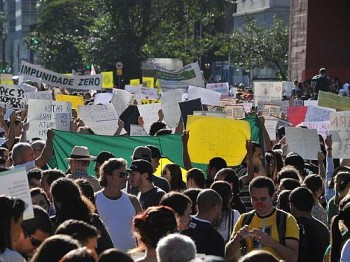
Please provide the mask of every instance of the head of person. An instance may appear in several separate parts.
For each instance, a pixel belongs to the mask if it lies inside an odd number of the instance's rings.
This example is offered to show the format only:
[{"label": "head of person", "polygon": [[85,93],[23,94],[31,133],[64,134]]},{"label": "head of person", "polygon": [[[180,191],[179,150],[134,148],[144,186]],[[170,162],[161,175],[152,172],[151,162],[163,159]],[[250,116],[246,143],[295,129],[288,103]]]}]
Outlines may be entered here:
[{"label": "head of person", "polygon": [[95,204],[95,200],[93,187],[91,185],[86,179],[80,178],[81,179],[76,179],[75,182],[78,186],[79,187],[82,194],[83,195],[88,199],[94,204]]},{"label": "head of person", "polygon": [[273,203],[275,196],[275,187],[273,182],[271,178],[260,176],[255,178],[250,182],[249,186],[249,190],[251,198],[252,205],[256,212],[259,216],[266,216],[270,214],[273,210]]},{"label": "head of person", "polygon": [[335,177],[334,182],[334,187],[336,194],[340,201],[344,196],[346,196],[350,189],[350,171],[341,171],[343,172],[339,172]]},{"label": "head of person", "polygon": [[326,76],[326,69],[324,68],[320,68],[319,70],[319,74],[323,76]]},{"label": "head of person", "polygon": [[204,172],[200,169],[196,168],[192,168],[186,172],[186,187],[189,188],[204,188],[205,186],[205,176]]},{"label": "head of person", "polygon": [[159,121],[152,123],[152,125],[150,126],[150,130],[149,135],[151,136],[155,136],[158,131],[166,128],[166,124],[160,121]]},{"label": "head of person", "polygon": [[61,223],[66,220],[70,219],[74,219],[81,220],[86,222],[90,222],[91,214],[95,209],[93,205],[86,197],[82,195],[80,190],[77,184],[73,181],[67,178],[60,178],[53,183],[51,187],[51,193],[58,217],[61,220],[57,223]]},{"label": "head of person", "polygon": [[23,220],[23,215],[25,208],[26,210],[26,205],[24,201],[20,199],[9,197],[2,195],[0,198],[0,211],[1,209],[0,218],[0,254],[4,252],[6,248],[12,249],[13,244],[17,241],[22,233],[22,229],[21,225]]},{"label": "head of person", "polygon": [[127,162],[125,159],[121,158],[112,158],[104,162],[100,168],[100,185],[103,187],[112,187],[118,190],[120,190],[126,186],[127,178],[128,180],[128,175],[126,170],[127,166]]},{"label": "head of person", "polygon": [[34,152],[32,148],[29,143],[19,142],[13,146],[11,155],[12,155],[13,164],[14,166],[27,163],[32,161],[36,159],[35,158]]},{"label": "head of person", "polygon": [[217,172],[217,173],[214,178],[214,181],[224,181],[228,182],[231,186],[232,190],[232,193],[235,195],[239,195],[240,191],[240,189],[239,180],[236,172],[231,168],[224,168]]},{"label": "head of person", "polygon": [[173,209],[174,210],[177,223],[177,227],[180,232],[188,228],[188,225],[191,219],[192,207],[192,202],[190,198],[184,194],[179,192],[173,191],[172,192],[166,193],[162,198],[160,202],[160,205],[167,206]]},{"label": "head of person", "polygon": [[239,262],[262,262],[260,261],[269,262],[278,262],[280,261],[278,258],[268,251],[262,250],[254,250],[252,251],[240,258]]},{"label": "head of person", "polygon": [[95,160],[95,164],[94,169],[97,179],[98,178],[100,177],[100,168],[103,163],[108,160],[112,158],[117,158],[112,153],[105,151],[103,151],[99,153]]},{"label": "head of person", "polygon": [[299,171],[300,175],[302,175],[303,176],[305,164],[304,165],[304,160],[298,153],[292,152],[290,154],[289,152],[285,159],[285,166],[290,165],[294,167]]},{"label": "head of person", "polygon": [[338,167],[333,171],[331,180],[330,181],[328,184],[329,188],[334,189],[334,179],[338,173],[342,172],[342,171],[346,172],[350,172],[350,168],[346,166],[340,166]]},{"label": "head of person", "polygon": [[28,219],[23,221],[22,224],[23,234],[21,234],[20,238],[15,242],[13,246],[16,251],[20,253],[25,257],[30,257],[36,250],[44,240],[52,235],[52,227],[50,219],[48,213],[43,208],[34,205],[33,208],[34,214],[34,218]]},{"label": "head of person", "polygon": [[290,213],[290,207],[289,196],[292,191],[290,190],[282,190],[278,195],[277,208],[278,208],[286,212]]},{"label": "head of person", "polygon": [[214,181],[214,178],[217,172],[223,168],[225,168],[227,167],[227,163],[224,158],[219,157],[215,157],[211,159],[210,159],[206,169],[207,179],[209,181]]},{"label": "head of person", "polygon": [[317,199],[322,195],[323,191],[323,181],[320,175],[315,174],[311,174],[307,176],[306,176],[303,182],[303,186],[304,186],[309,189],[310,189],[316,199]]},{"label": "head of person", "polygon": [[198,194],[197,201],[198,215],[200,215],[205,214],[208,219],[214,226],[218,224],[220,220],[222,212],[222,204],[223,202],[220,195],[214,190],[212,189],[204,189]]},{"label": "head of person", "polygon": [[46,141],[41,140],[37,140],[33,142],[32,141],[31,146],[34,152],[34,155],[35,159],[39,158],[41,155],[46,143],[44,142]]},{"label": "head of person", "polygon": [[81,248],[74,249],[70,251],[59,260],[59,262],[97,262],[97,253],[90,249],[85,247],[81,247]]},{"label": "head of person", "polygon": [[257,143],[253,141],[252,143],[253,147],[253,164],[256,169],[264,159],[263,151],[259,143]]},{"label": "head of person", "polygon": [[40,187],[40,183],[42,175],[42,170],[38,168],[31,168],[27,173],[27,175],[30,189],[31,188]]},{"label": "head of person", "polygon": [[277,173],[276,185],[278,188],[278,184],[279,186],[281,180],[285,178],[291,178],[296,180],[300,182],[298,183],[301,183],[302,179],[298,170],[294,167],[290,165],[288,165],[284,167]]},{"label": "head of person", "polygon": [[98,259],[99,262],[109,262],[113,261],[124,262],[132,262],[134,261],[130,256],[123,252],[118,250],[115,248],[111,248],[106,250],[101,253]]},{"label": "head of person", "polygon": [[70,219],[65,221],[61,224],[59,226],[56,230],[55,234],[63,234],[71,236],[79,242],[81,246],[84,246],[90,249],[95,251],[95,250],[97,246],[97,240],[100,234],[100,232],[93,226],[86,222],[73,219]]},{"label": "head of person", "polygon": [[157,260],[159,262],[168,262],[170,261],[175,262],[179,262],[190,261],[195,258],[196,254],[196,246],[193,240],[188,236],[177,233],[172,233],[160,239],[156,248]]},{"label": "head of person", "polygon": [[0,157],[3,158],[6,164],[6,166],[10,166],[8,164],[8,161],[10,157],[10,153],[8,149],[4,147],[0,147]]},{"label": "head of person", "polygon": [[152,166],[147,160],[139,159],[132,161],[132,162],[128,170],[129,172],[129,182],[132,188],[140,188],[145,185],[152,183],[152,178],[153,170]]},{"label": "head of person", "polygon": [[146,146],[139,146],[134,149],[131,159],[132,157],[132,160],[137,160],[142,159],[147,161],[151,163],[152,159],[152,153],[151,149],[150,149]]},{"label": "head of person", "polygon": [[151,145],[149,145],[145,146],[151,150],[151,164],[153,168],[153,172],[155,172],[160,164],[160,160],[162,156],[161,155],[160,149],[158,147]]},{"label": "head of person", "polygon": [[57,169],[52,169],[48,170],[42,171],[42,177],[40,183],[41,187],[45,192],[49,199],[51,199],[52,198],[50,190],[52,183],[60,178],[64,178],[65,176],[65,175],[61,170]]},{"label": "head of person", "polygon": [[150,207],[142,213],[135,216],[133,222],[134,231],[136,236],[143,245],[147,248],[155,249],[159,240],[163,237],[171,233],[176,232],[177,228],[175,213],[170,207],[164,206],[153,206],[155,207]]},{"label": "head of person", "polygon": [[191,215],[193,215],[197,214],[198,210],[197,209],[197,198],[202,189],[196,188],[189,188],[182,193],[187,196],[191,199],[192,202]]},{"label": "head of person", "polygon": [[311,211],[315,201],[314,200],[313,194],[311,190],[305,187],[299,187],[293,190],[292,190],[289,196],[290,208],[292,214],[297,217],[302,215],[299,213],[303,212],[307,214],[311,214]]},{"label": "head of person", "polygon": [[71,236],[58,234],[59,235],[54,235],[44,240],[44,241],[39,247],[34,255],[31,260],[31,262],[40,262],[55,261],[59,261],[65,255],[70,251],[79,248],[80,246],[77,240],[73,239]]},{"label": "head of person", "polygon": [[90,161],[92,161],[96,159],[96,157],[89,154],[89,149],[85,146],[74,146],[71,153],[70,157],[66,159],[69,161],[69,164],[71,172],[75,172],[77,170],[87,171],[88,167],[89,167]]},{"label": "head of person", "polygon": [[41,207],[47,212],[49,211],[50,203],[50,202],[45,192],[42,188],[38,187],[34,188],[33,187],[30,191],[32,203],[33,205],[37,205]]},{"label": "head of person", "polygon": [[279,184],[278,191],[279,192],[283,190],[292,190],[296,188],[301,186],[300,182],[292,178],[283,178],[280,182]]},{"label": "head of person", "polygon": [[283,161],[281,165],[277,159],[277,156],[275,155],[279,154],[273,151],[266,151],[265,154],[265,158],[267,173],[268,177],[272,178],[273,180],[277,178],[275,177],[274,177],[276,172],[280,171],[281,167],[282,169]]},{"label": "head of person", "polygon": [[180,166],[177,164],[174,163],[170,164],[166,164],[163,169],[162,173],[162,177],[164,177],[169,183],[171,190],[175,191],[179,191],[185,189],[185,185],[182,179],[182,174]]}]

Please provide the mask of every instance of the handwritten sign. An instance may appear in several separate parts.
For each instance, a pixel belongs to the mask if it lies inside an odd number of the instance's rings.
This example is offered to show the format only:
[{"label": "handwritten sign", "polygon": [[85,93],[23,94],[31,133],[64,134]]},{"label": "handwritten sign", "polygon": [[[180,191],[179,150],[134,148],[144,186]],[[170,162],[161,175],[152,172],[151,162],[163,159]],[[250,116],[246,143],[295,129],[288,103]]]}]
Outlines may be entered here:
[{"label": "handwritten sign", "polygon": [[153,104],[147,104],[139,105],[137,106],[140,114],[143,118],[144,122],[144,128],[147,133],[149,133],[150,127],[154,122],[158,121],[158,112],[161,108],[160,103],[157,103]]},{"label": "handwritten sign", "polygon": [[95,93],[94,99],[94,103],[95,105],[100,104],[104,105],[110,103],[110,101],[111,101],[113,97],[113,93],[97,93],[96,95]]},{"label": "handwritten sign", "polygon": [[265,103],[278,102],[282,101],[282,82],[254,82],[254,99],[256,107],[259,103]]},{"label": "handwritten sign", "polygon": [[287,97],[290,97],[292,93],[293,87],[293,85],[294,87],[293,82],[289,81],[282,81],[282,83],[283,95]]},{"label": "handwritten sign", "polygon": [[328,121],[319,121],[317,122],[302,122],[301,124],[305,126],[310,129],[316,129],[318,134],[322,135],[323,139],[324,138],[329,134],[330,122]]},{"label": "handwritten sign", "polygon": [[339,135],[341,139],[341,142],[334,142],[333,140],[332,149],[333,147],[332,156],[335,158],[341,158],[350,159],[350,111],[344,111],[340,112],[332,112],[330,115],[330,129],[333,130],[338,131]]},{"label": "handwritten sign", "polygon": [[198,98],[202,99],[201,100],[201,103],[207,105],[219,106],[220,104],[221,93],[214,91],[208,90],[204,88],[193,86],[189,86],[188,93],[188,100],[192,100]]},{"label": "handwritten sign", "polygon": [[268,118],[275,117],[280,118],[282,113],[282,111],[281,106],[277,105],[273,105],[265,104],[261,112],[265,119],[270,119]]},{"label": "handwritten sign", "polygon": [[219,92],[221,94],[221,98],[225,98],[229,96],[229,83],[225,82],[227,83],[209,83],[206,85],[206,89],[213,91]]},{"label": "handwritten sign", "polygon": [[276,119],[265,119],[265,127],[269,136],[269,137],[271,141],[276,141],[276,133],[278,120]]},{"label": "handwritten sign", "polygon": [[32,92],[24,93],[24,103],[27,104],[28,104],[28,99],[48,100],[53,100],[52,96],[52,92],[50,91],[40,91],[36,92]]},{"label": "handwritten sign", "polygon": [[296,128],[290,127],[285,127],[286,138],[286,142],[288,145],[287,150],[288,148],[288,153],[293,152],[297,153],[301,156],[306,160],[317,160],[317,156],[320,151],[320,144],[317,132],[315,129]]},{"label": "handwritten sign", "polygon": [[165,121],[170,128],[178,126],[177,125],[181,117],[181,111],[178,103],[182,101],[182,95],[184,91],[185,90],[179,89],[174,89],[162,93],[162,100],[161,107],[163,112],[164,118]]},{"label": "handwritten sign", "polygon": [[158,94],[158,90],[153,88],[150,88],[142,86],[134,86],[126,85],[125,88],[125,90],[136,96],[134,97],[138,100],[145,99],[157,99],[159,98]]},{"label": "handwritten sign", "polygon": [[327,121],[329,121],[331,112],[335,112],[335,109],[329,108],[320,107],[316,106],[309,106],[308,105],[307,110],[305,117],[305,122]]},{"label": "handwritten sign", "polygon": [[78,110],[78,108],[80,105],[84,105],[84,98],[82,96],[68,95],[60,94],[56,94],[55,96],[55,100],[57,101],[66,102],[70,102],[72,106],[73,109]]},{"label": "handwritten sign", "polygon": [[16,109],[20,109],[24,108],[24,91],[20,88],[16,86],[12,85],[6,86],[8,85],[1,85],[0,88],[0,102],[2,102],[10,105],[14,108]]},{"label": "handwritten sign", "polygon": [[320,91],[318,97],[318,105],[324,107],[333,108],[339,111],[343,111],[350,110],[350,98],[342,96],[337,95],[332,93]]},{"label": "handwritten sign", "polygon": [[145,130],[141,126],[137,125],[130,124],[130,136],[148,136],[148,135]]},{"label": "handwritten sign", "polygon": [[227,118],[236,119],[242,119],[246,117],[246,113],[244,109],[243,105],[226,105],[224,109],[224,111],[226,114]]},{"label": "handwritten sign", "polygon": [[107,104],[105,105],[87,105],[79,106],[78,111],[79,116],[81,117],[84,122],[86,126],[89,126],[93,130],[95,134],[104,135],[114,135],[118,127],[118,115],[115,109],[112,104]]},{"label": "handwritten sign", "polygon": [[19,168],[16,168],[8,171],[0,172],[0,195],[5,195],[11,197],[15,197],[22,200],[27,204],[27,208],[24,212],[23,217],[24,220],[29,219],[34,217],[33,207],[32,203],[27,175],[26,169],[23,167]]}]

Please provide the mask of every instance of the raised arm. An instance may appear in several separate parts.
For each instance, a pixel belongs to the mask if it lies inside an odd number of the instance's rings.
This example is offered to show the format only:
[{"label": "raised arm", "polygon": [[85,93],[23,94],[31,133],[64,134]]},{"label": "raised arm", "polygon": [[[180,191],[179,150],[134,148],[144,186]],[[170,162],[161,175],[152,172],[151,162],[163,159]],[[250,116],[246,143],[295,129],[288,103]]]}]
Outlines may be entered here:
[{"label": "raised arm", "polygon": [[40,157],[35,160],[35,163],[37,167],[41,168],[46,165],[51,158],[53,154],[53,142],[54,134],[53,130],[49,129],[47,132],[47,138],[45,146]]},{"label": "raised arm", "polygon": [[190,158],[188,150],[188,149],[189,131],[184,130],[182,137],[183,153],[183,159],[184,167],[187,171],[188,170],[192,168],[193,168]]}]

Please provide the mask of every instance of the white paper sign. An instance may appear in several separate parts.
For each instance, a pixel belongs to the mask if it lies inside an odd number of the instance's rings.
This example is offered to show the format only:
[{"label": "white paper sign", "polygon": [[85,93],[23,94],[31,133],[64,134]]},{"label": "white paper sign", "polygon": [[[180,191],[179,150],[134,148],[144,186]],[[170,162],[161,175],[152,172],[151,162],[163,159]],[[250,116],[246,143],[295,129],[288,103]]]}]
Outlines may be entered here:
[{"label": "white paper sign", "polygon": [[227,83],[209,83],[206,85],[206,89],[213,91],[215,91],[221,93],[221,98],[225,98],[229,96],[229,83],[225,82]]},{"label": "white paper sign", "polygon": [[332,153],[333,158],[341,158],[350,159],[350,111],[342,111],[338,112],[332,112],[330,115],[330,129],[338,132],[341,139],[341,142],[335,142],[333,139],[332,142],[333,142],[332,147],[333,148]]},{"label": "white paper sign", "polygon": [[150,127],[154,122],[158,121],[158,112],[161,108],[160,103],[155,103],[153,104],[148,104],[138,105],[138,109],[140,114],[143,118],[144,122],[144,128],[147,133],[149,133],[150,129]]},{"label": "white paper sign", "polygon": [[89,105],[79,106],[78,110],[78,114],[82,119],[84,121],[85,125],[89,127],[93,130],[95,134],[102,135],[114,135],[118,127],[118,115],[115,109],[112,104],[107,104],[105,105]]},{"label": "white paper sign", "polygon": [[192,100],[197,98],[201,98],[201,103],[207,105],[219,106],[220,104],[221,93],[214,91],[208,90],[204,88],[193,86],[189,86],[188,93],[188,100]]},{"label": "white paper sign", "polygon": [[178,102],[182,102],[182,95],[184,91],[185,90],[179,89],[175,89],[164,92],[163,91],[162,98],[161,107],[163,112],[164,118],[165,121],[170,128],[176,127],[181,117],[181,113],[180,108]]},{"label": "white paper sign", "polygon": [[105,105],[109,103],[111,102],[109,101],[111,101],[113,97],[113,93],[97,93],[96,95],[95,93],[94,100],[94,105],[100,104]]},{"label": "white paper sign", "polygon": [[0,85],[0,102],[2,102],[12,106],[12,107],[16,109],[20,109],[24,108],[24,91],[20,88],[14,85]]},{"label": "white paper sign", "polygon": [[71,117],[71,113],[56,113],[56,129],[66,131],[70,131],[70,125]]},{"label": "white paper sign", "polygon": [[137,125],[130,124],[130,136],[148,136],[148,135],[145,131],[141,126]]},{"label": "white paper sign", "polygon": [[27,104],[28,104],[28,99],[48,100],[53,100],[52,97],[52,92],[50,91],[40,91],[36,92],[32,92],[24,93],[24,99],[25,97],[24,103]]},{"label": "white paper sign", "polygon": [[282,82],[254,82],[254,101],[256,106],[260,103],[282,102]]},{"label": "white paper sign", "polygon": [[318,100],[304,100],[304,106],[318,106]]},{"label": "white paper sign", "polygon": [[301,124],[305,126],[310,129],[316,129],[318,134],[322,135],[323,139],[324,138],[329,134],[330,122],[328,121],[319,121],[317,122],[302,122]]},{"label": "white paper sign", "polygon": [[58,113],[71,114],[71,103],[67,102],[53,101],[49,100],[45,100],[29,99],[28,102],[28,115],[29,129],[26,136],[30,139],[35,138],[40,138],[46,141],[46,135],[48,128],[57,129],[59,128],[56,125],[56,114]]},{"label": "white paper sign", "polygon": [[134,97],[138,100],[143,99],[158,99],[159,97],[157,88],[150,88],[142,86],[143,85],[138,86],[134,86],[126,85],[125,88],[125,90],[136,96]]},{"label": "white paper sign", "polygon": [[293,85],[294,87],[293,82],[289,81],[284,81],[282,82],[283,94],[284,96],[289,97],[291,96],[293,87]]},{"label": "white paper sign", "polygon": [[277,105],[271,105],[265,104],[261,112],[265,119],[270,119],[271,117],[275,117],[280,118],[282,113],[282,109],[281,106]]},{"label": "white paper sign", "polygon": [[0,195],[5,195],[11,197],[15,197],[22,200],[26,203],[27,207],[23,215],[23,220],[29,219],[34,217],[33,207],[32,203],[27,175],[26,169],[23,167],[19,168],[16,168],[8,171],[0,172]]},{"label": "white paper sign", "polygon": [[276,141],[276,132],[278,120],[274,119],[265,119],[265,127],[267,131],[271,141]]},{"label": "white paper sign", "polygon": [[115,89],[114,91],[113,89],[113,97],[111,101],[119,117],[122,114],[129,105],[132,98],[132,94],[124,90],[119,89]]},{"label": "white paper sign", "polygon": [[246,117],[246,113],[244,109],[243,105],[228,105],[226,106],[225,106],[224,110],[226,114],[227,118],[238,119],[242,119]]},{"label": "white paper sign", "polygon": [[315,106],[308,106],[307,111],[305,117],[305,122],[327,121],[329,121],[331,112],[335,112],[336,110],[332,108],[327,108]]},{"label": "white paper sign", "polygon": [[305,159],[303,160],[317,160],[317,156],[320,151],[320,144],[318,135],[316,129],[297,128],[289,127],[285,127],[286,138],[286,142],[288,145],[287,150],[288,148],[288,153],[293,152],[297,153]]}]

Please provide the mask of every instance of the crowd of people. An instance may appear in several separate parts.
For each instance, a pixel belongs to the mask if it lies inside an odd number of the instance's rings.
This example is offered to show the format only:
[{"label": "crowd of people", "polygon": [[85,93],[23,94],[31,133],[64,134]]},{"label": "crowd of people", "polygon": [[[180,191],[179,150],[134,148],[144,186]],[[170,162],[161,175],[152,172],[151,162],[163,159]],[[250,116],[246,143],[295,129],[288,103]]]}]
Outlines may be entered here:
[{"label": "crowd of people", "polygon": [[[96,156],[90,154],[88,145],[75,145],[66,159],[69,167],[66,171],[52,166],[54,131],[48,130],[46,141],[39,140],[27,141],[25,133],[28,128],[25,111],[13,112],[7,122],[4,118],[4,109],[0,108],[0,125],[4,131],[5,141],[0,149],[0,171],[7,171],[22,167],[26,169],[34,213],[34,218],[23,220],[23,214],[28,206],[23,200],[9,195],[0,195],[0,261],[9,262],[31,261],[35,262],[102,261],[147,261],[169,262],[206,261],[350,261],[350,163],[345,159],[332,159],[332,137],[320,138],[320,150],[317,161],[304,160],[296,151],[285,155],[286,144],[283,127],[278,130],[279,141],[273,143],[266,137],[260,144],[250,140],[246,142],[246,156],[240,166],[228,166],[226,160],[217,156],[209,160],[205,172],[192,166],[187,146],[191,135],[188,131],[177,128],[182,134],[183,162],[186,174],[183,180],[180,163],[166,164],[161,171],[161,176],[156,176],[155,171],[159,168],[162,155],[161,149],[151,145],[140,145],[135,148],[130,160],[121,158],[113,152],[102,151]],[[165,135],[170,132],[161,118],[151,126],[151,135]],[[72,122],[72,132],[84,132],[88,129],[74,112]],[[260,116],[262,132],[266,133],[264,119]],[[89,165],[94,165],[95,174],[88,174]],[[119,121],[120,130],[124,124]]]}]

